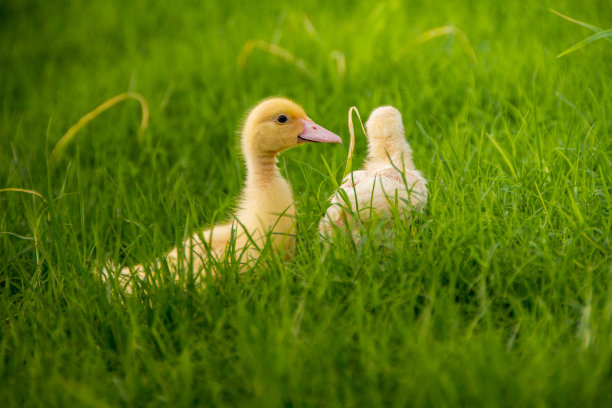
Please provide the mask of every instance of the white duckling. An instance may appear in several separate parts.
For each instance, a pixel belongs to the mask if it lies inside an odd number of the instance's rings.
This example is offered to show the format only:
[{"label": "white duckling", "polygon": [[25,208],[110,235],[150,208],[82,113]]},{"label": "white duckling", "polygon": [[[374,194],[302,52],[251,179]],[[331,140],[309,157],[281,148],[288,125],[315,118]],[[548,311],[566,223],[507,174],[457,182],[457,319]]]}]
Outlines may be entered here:
[{"label": "white duckling", "polygon": [[[210,254],[219,257],[223,255],[231,240],[237,256],[247,256],[239,259],[245,263],[256,258],[269,237],[273,249],[289,249],[293,245],[294,225],[296,212],[290,184],[282,176],[275,163],[279,153],[290,148],[310,142],[327,143],[342,143],[340,137],[313,122],[299,105],[285,98],[271,98],[263,101],[253,108],[248,115],[243,127],[241,139],[241,149],[246,162],[247,176],[238,206],[231,220],[194,235],[184,243],[182,250],[175,248],[166,255],[165,259],[172,271],[177,271],[184,262],[191,263],[195,271],[199,270]],[[121,270],[118,277],[126,287],[127,293],[131,292],[133,278],[146,279],[146,272],[143,266],[139,265],[134,267],[126,267]],[[104,270],[103,276],[108,277]]]},{"label": "white duckling", "polygon": [[331,205],[319,225],[320,233],[329,234],[334,225],[340,226],[346,223],[352,224],[351,219],[357,213],[362,222],[368,220],[372,211],[381,214],[390,213],[398,195],[397,206],[401,215],[407,215],[403,209],[411,209],[422,210],[426,204],[428,192],[426,185],[427,181],[414,166],[411,147],[406,140],[401,113],[393,106],[383,106],[374,110],[366,123],[366,129],[368,140],[368,155],[363,170],[355,171],[345,177],[340,187],[349,199],[347,203],[337,191],[331,198]]}]

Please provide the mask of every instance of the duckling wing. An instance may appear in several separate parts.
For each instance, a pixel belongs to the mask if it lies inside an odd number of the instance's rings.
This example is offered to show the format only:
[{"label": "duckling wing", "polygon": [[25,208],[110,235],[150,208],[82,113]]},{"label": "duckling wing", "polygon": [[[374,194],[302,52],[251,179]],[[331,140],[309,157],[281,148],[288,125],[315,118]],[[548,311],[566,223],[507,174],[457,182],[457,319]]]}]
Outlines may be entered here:
[{"label": "duckling wing", "polygon": [[364,212],[369,208],[375,208],[384,204],[381,200],[380,186],[376,186],[376,176],[367,176],[365,171],[352,172],[352,179],[346,181],[331,198],[331,205],[327,210],[325,215],[321,221],[319,227],[320,232],[325,234],[331,232],[334,225],[340,226],[353,223],[352,218],[359,213],[359,218],[364,219],[369,218],[369,213]]},{"label": "duckling wing", "polygon": [[[384,180],[383,186],[386,186],[390,180],[401,185],[402,186],[397,188],[405,190],[406,195],[402,198],[406,201],[403,201],[404,207],[409,205],[415,209],[422,210],[427,201],[428,191],[426,186],[427,182],[426,180],[418,170],[407,170],[403,173],[392,167],[376,172],[383,182]],[[408,202],[408,195],[410,196]]]},{"label": "duckling wing", "polygon": [[402,199],[408,198],[405,187],[402,181],[396,177],[387,177],[383,175],[378,175],[365,178],[362,182],[355,186],[354,191],[347,191],[347,194],[351,195],[356,198],[356,206],[354,201],[351,202],[352,206],[351,211],[358,212],[360,219],[365,221],[370,218],[372,212],[389,212],[392,205],[402,206]]}]

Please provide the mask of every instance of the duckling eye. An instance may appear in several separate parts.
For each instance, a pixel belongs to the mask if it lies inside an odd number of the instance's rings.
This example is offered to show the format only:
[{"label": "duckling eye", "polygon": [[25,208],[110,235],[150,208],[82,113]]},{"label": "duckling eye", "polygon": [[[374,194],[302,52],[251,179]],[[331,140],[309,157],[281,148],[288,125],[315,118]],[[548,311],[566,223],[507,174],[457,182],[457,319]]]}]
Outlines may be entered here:
[{"label": "duckling eye", "polygon": [[288,117],[286,115],[282,114],[278,116],[276,120],[279,124],[283,124],[287,122],[288,121]]}]

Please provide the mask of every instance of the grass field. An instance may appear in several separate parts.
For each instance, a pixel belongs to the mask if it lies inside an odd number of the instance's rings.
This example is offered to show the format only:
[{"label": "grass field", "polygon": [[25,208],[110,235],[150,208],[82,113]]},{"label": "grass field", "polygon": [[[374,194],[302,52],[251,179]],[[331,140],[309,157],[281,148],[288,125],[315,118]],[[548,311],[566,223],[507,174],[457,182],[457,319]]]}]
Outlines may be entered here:
[{"label": "grass field", "polygon": [[[594,33],[551,12],[549,8],[606,30],[612,25],[612,9],[608,1],[509,2],[436,0],[431,2],[371,1],[308,2],[116,1],[58,1],[4,0],[0,10],[0,187],[33,190],[44,197],[17,191],[0,191],[0,399],[2,406],[398,406],[603,406],[612,402],[612,259],[610,245],[612,189],[612,45],[605,37],[559,59],[556,55]],[[282,154],[279,165],[293,187],[299,214],[298,248],[291,262],[268,252],[258,267],[242,275],[231,262],[205,290],[186,283],[161,283],[124,299],[97,278],[93,267],[107,259],[135,263],[154,259],[193,231],[229,215],[245,177],[236,136],[247,108],[269,95],[285,95],[301,103],[314,120],[348,140],[346,113],[355,104],[365,117],[378,105],[391,104],[401,109],[417,166],[429,181],[428,208],[409,225],[397,225],[392,234],[374,226],[356,246],[340,238],[330,249],[318,238],[317,225],[334,185],[321,157],[340,178],[349,146],[307,145]],[[127,90],[142,93],[150,105],[150,123],[141,140],[137,136],[141,115],[136,101],[122,102],[83,127],[56,163],[49,162],[50,151],[73,123],[104,101]],[[363,161],[366,140],[357,132],[356,167]],[[290,52],[281,56],[265,51],[270,43]],[[431,29],[447,26],[446,34],[434,37]]]}]

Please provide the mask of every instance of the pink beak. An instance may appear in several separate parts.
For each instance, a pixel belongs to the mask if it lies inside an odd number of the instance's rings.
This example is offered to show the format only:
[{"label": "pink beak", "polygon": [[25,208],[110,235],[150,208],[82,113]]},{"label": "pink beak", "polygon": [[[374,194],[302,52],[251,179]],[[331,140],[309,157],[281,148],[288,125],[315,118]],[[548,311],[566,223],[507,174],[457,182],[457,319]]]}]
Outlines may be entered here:
[{"label": "pink beak", "polygon": [[330,143],[343,143],[339,136],[320,126],[311,120],[306,120],[299,118],[299,120],[304,124],[304,129],[297,139],[307,142]]}]

